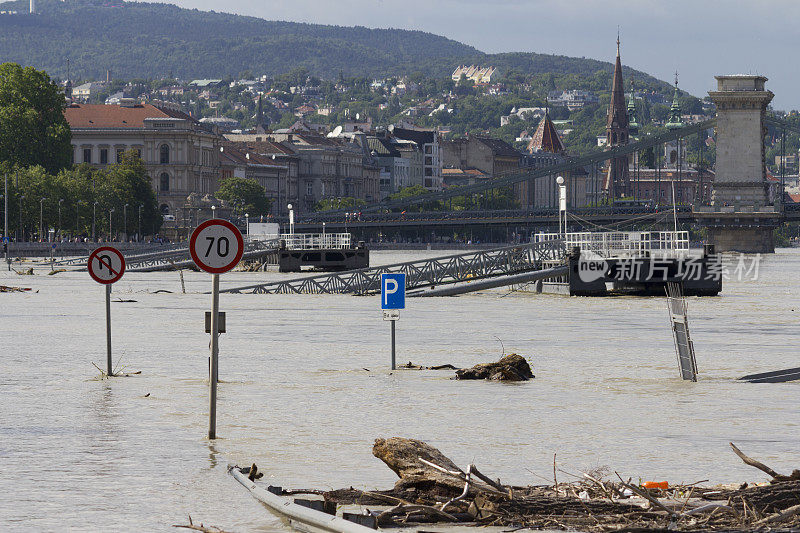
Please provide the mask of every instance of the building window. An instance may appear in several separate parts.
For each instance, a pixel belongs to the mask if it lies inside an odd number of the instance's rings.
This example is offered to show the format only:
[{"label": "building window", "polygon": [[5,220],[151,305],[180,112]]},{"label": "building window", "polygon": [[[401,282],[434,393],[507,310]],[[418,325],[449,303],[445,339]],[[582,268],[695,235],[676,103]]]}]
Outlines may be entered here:
[{"label": "building window", "polygon": [[433,164],[432,161],[432,157],[428,156],[426,157],[425,158],[425,165],[431,166]]},{"label": "building window", "polygon": [[104,148],[100,148],[100,164],[108,164],[108,149]]},{"label": "building window", "polygon": [[86,163],[91,163],[92,155],[92,149],[90,148],[84,148],[83,151],[83,162]]},{"label": "building window", "polygon": [[425,155],[426,154],[430,154],[432,153],[432,149],[431,145],[427,144],[426,144],[424,148]]},{"label": "building window", "polygon": [[121,164],[123,156],[124,152],[124,149],[120,148],[116,149],[116,162]]},{"label": "building window", "polygon": [[169,164],[170,160],[170,150],[168,145],[164,144],[160,146],[160,164]]},{"label": "building window", "polygon": [[424,171],[425,172],[425,176],[432,176],[432,169],[427,167],[426,167]]},{"label": "building window", "polygon": [[307,182],[307,189],[306,194],[310,196],[313,196],[313,183],[311,182]]},{"label": "building window", "polygon": [[169,175],[166,173],[162,173],[160,176],[160,185],[159,190],[163,192],[167,192],[170,190],[169,185],[170,185],[169,180]]}]

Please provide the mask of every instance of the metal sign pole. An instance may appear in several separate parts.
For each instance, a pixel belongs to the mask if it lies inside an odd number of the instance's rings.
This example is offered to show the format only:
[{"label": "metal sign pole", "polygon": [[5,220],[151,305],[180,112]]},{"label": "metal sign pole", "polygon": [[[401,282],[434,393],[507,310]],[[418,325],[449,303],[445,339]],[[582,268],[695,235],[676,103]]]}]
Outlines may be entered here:
[{"label": "metal sign pole", "polygon": [[111,289],[111,284],[107,284],[105,287],[105,297],[106,319],[107,349],[107,374],[109,377],[113,376],[112,359],[111,326],[111,307],[110,303]]},{"label": "metal sign pole", "polygon": [[396,352],[395,348],[396,346],[395,342],[396,338],[395,333],[395,325],[396,321],[391,319],[391,369],[394,370],[396,369]]},{"label": "metal sign pole", "polygon": [[212,281],[213,285],[212,292],[211,333],[211,354],[210,375],[209,402],[209,422],[208,439],[216,439],[216,409],[218,366],[218,347],[219,327],[218,323],[219,313],[219,274],[212,274]]}]

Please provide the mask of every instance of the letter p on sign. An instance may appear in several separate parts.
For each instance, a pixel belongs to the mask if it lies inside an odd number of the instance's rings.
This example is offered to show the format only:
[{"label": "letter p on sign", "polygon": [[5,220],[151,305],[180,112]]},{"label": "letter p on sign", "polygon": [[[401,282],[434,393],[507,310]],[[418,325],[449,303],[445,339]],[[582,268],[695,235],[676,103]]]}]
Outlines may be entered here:
[{"label": "letter p on sign", "polygon": [[381,274],[381,309],[405,309],[405,298],[406,278],[405,274]]}]

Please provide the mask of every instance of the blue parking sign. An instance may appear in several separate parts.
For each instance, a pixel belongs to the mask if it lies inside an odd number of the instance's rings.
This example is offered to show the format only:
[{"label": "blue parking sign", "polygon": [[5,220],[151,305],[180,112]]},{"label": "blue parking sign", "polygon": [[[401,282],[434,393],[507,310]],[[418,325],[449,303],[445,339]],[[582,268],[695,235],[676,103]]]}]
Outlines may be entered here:
[{"label": "blue parking sign", "polygon": [[405,309],[405,304],[406,275],[401,273],[394,274],[381,274],[381,309]]}]

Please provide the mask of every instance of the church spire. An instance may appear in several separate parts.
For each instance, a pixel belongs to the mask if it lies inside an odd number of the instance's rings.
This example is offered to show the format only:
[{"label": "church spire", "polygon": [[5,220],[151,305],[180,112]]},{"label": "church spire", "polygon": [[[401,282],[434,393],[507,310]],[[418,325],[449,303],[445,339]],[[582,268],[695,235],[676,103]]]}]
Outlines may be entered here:
[{"label": "church spire", "polygon": [[675,129],[683,127],[682,116],[682,112],[679,100],[678,78],[678,74],[676,70],[675,75],[675,86],[672,104],[670,108],[670,117],[669,122],[665,125],[669,129]]},{"label": "church spire", "polygon": [[612,85],[611,101],[609,106],[607,122],[607,138],[609,146],[615,146],[621,144],[627,144],[628,138],[628,121],[623,82],[621,61],[619,48],[620,44],[618,35],[617,40],[617,52]]},{"label": "church spire", "polygon": [[[607,146],[614,147],[629,144],[629,123],[624,90],[620,52],[619,32],[617,39],[617,51],[612,86],[611,99],[608,110],[606,130],[607,140]],[[607,194],[614,198],[624,197],[628,192],[629,186],[629,166],[627,156],[619,156],[610,160],[608,171],[603,187]]]}]

